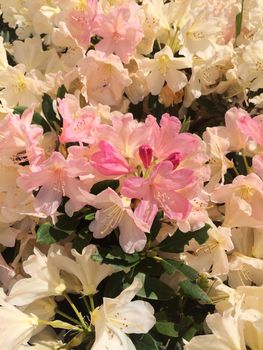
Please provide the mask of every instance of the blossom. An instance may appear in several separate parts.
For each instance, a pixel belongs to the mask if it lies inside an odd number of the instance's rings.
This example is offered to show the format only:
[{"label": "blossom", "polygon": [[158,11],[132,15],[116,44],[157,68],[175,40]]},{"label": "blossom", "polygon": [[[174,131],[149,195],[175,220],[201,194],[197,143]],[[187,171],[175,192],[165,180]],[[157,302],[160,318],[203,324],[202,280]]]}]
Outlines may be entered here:
[{"label": "blossom", "polygon": [[84,86],[83,93],[89,100],[91,104],[96,104],[100,103],[112,106],[120,103],[125,87],[129,86],[132,82],[128,75],[128,71],[123,66],[119,57],[112,54],[107,56],[102,52],[90,50],[85,58],[79,61],[78,65],[80,73]]},{"label": "blossom", "polygon": [[37,166],[31,166],[31,168],[25,171],[21,172],[21,176],[18,180],[18,182],[21,187],[29,192],[36,189],[41,188],[35,198],[35,210],[40,213],[43,213],[47,215],[53,215],[58,208],[62,199],[62,196],[66,196],[70,198],[70,212],[76,208],[88,199],[92,200],[92,195],[86,192],[85,201],[81,190],[81,182],[76,177],[85,173],[85,164],[80,160],[75,160],[70,157],[66,160],[60,152],[53,152],[51,157]]},{"label": "blossom", "polygon": [[143,35],[142,27],[139,20],[138,15],[140,8],[136,3],[131,2],[126,4],[112,8],[107,15],[98,15],[96,19],[96,33],[103,38],[100,41],[96,46],[97,49],[106,53],[107,54],[114,53],[119,56],[124,63],[128,63],[131,56],[135,51],[136,47],[142,39]]},{"label": "blossom", "polygon": [[94,34],[94,22],[97,15],[98,7],[98,0],[76,0],[75,3],[75,7],[69,11],[68,15],[66,20],[67,26],[72,36],[81,44],[79,45],[88,46],[90,42],[91,35]]},{"label": "blossom", "polygon": [[190,187],[195,187],[196,181],[195,183],[196,178],[191,170],[185,168],[173,171],[174,166],[172,162],[167,160],[160,163],[155,167],[149,177],[150,178],[131,177],[126,179],[122,184],[121,193],[130,198],[136,198],[148,201],[149,205],[152,209],[152,211],[156,213],[159,208],[163,209],[166,214],[170,219],[181,220],[185,218],[189,214],[191,207],[190,203],[187,197],[193,193],[193,188],[191,191]]},{"label": "blossom", "polygon": [[114,299],[107,298],[103,298],[103,304],[95,309],[92,313],[91,317],[91,321],[95,328],[95,342],[90,350],[105,350],[109,349],[122,350],[135,350],[135,347],[128,336],[125,334],[135,333],[139,334],[148,332],[154,325],[156,321],[154,315],[154,309],[148,302],[140,301],[142,300],[131,301],[141,287],[139,280],[135,279],[131,285],[122,292]]},{"label": "blossom", "polygon": [[103,238],[112,232],[118,226],[120,230],[120,236],[119,238],[120,244],[124,251],[128,253],[133,253],[136,251],[141,251],[144,247],[146,243],[146,239],[145,232],[149,232],[150,226],[132,211],[130,207],[130,199],[120,197],[117,193],[110,188],[107,189],[98,194],[92,205],[99,209],[95,215],[95,220],[91,223],[89,227],[92,232],[94,237],[98,239]]},{"label": "blossom", "polygon": [[[208,231],[209,238],[205,243],[200,246],[195,247],[195,243],[194,242],[185,248],[186,252],[182,254],[183,259],[190,265],[198,271],[201,272],[205,271],[207,272],[211,270],[211,276],[216,276],[217,275],[223,277],[227,276],[229,270],[227,254],[226,253],[231,251],[235,248],[231,240],[231,231],[229,228],[221,227],[217,227],[211,222],[211,227]],[[194,252],[194,254],[188,253],[187,251]]]},{"label": "blossom", "polygon": [[0,306],[1,304],[0,313],[1,320],[0,329],[0,344],[1,348],[8,350],[18,350],[22,344],[26,344],[35,333],[37,333],[37,328],[39,327],[38,318],[35,314],[32,313],[28,314],[22,311],[5,301],[5,295],[2,289],[0,291]]},{"label": "blossom", "polygon": [[[114,272],[113,266],[105,264],[100,264],[92,260],[92,255],[96,255],[97,251],[96,246],[92,245],[89,245],[83,249],[81,254],[74,249],[71,250],[71,253],[75,259],[75,260],[66,255],[62,247],[54,248],[54,253],[52,256],[52,262],[57,268],[77,277],[81,284],[81,288],[77,287],[78,291],[79,292],[85,295],[93,295],[97,293],[97,288],[101,281],[105,278]],[[75,291],[73,287],[71,281],[70,287]]]},{"label": "blossom", "polygon": [[100,121],[99,117],[95,114],[93,109],[89,107],[80,108],[79,103],[74,95],[66,94],[65,98],[59,101],[59,105],[58,110],[62,117],[63,121],[63,125],[62,132],[60,136],[60,141],[64,143],[69,142],[79,142],[90,143],[95,142],[91,134],[91,130],[96,128]]},{"label": "blossom", "polygon": [[65,291],[66,287],[64,282],[59,273],[59,269],[53,264],[52,260],[52,256],[53,248],[50,248],[48,256],[46,256],[42,253],[36,248],[34,248],[34,254],[29,256],[27,260],[23,262],[23,267],[25,272],[31,277],[27,278],[23,278],[17,281],[13,286],[11,290],[7,299],[12,305],[16,305],[20,306],[29,304],[36,300],[46,297],[56,295],[61,295]]},{"label": "blossom", "polygon": [[227,312],[222,315],[218,313],[213,314],[206,317],[206,323],[213,333],[212,335],[204,335],[193,337],[190,342],[185,345],[184,349],[189,350],[197,350],[202,349],[206,350],[211,349],[211,343],[214,350],[244,350],[246,349],[243,332],[242,321],[240,315],[231,316],[230,312]]},{"label": "blossom", "polygon": [[141,63],[141,67],[145,74],[149,90],[153,95],[158,95],[160,92],[165,82],[174,93],[180,90],[187,84],[187,79],[185,74],[179,70],[191,67],[191,61],[183,57],[173,57],[173,54],[170,48],[167,46],[161,50],[154,55],[154,59],[146,59]]},{"label": "blossom", "polygon": [[214,190],[211,196],[211,200],[216,203],[225,203],[225,219],[223,225],[227,227],[241,227],[246,226],[255,227],[262,226],[263,222],[262,208],[263,202],[263,196],[262,181],[256,174],[252,173],[246,176],[241,175],[236,177],[231,184],[221,186]]}]

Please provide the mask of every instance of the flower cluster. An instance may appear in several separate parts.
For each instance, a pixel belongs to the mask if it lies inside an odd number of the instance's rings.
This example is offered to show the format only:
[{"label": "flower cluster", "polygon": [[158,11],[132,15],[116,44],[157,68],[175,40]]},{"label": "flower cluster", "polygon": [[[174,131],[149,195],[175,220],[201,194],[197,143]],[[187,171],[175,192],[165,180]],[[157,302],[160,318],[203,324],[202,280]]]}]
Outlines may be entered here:
[{"label": "flower cluster", "polygon": [[9,350],[40,349],[88,350],[203,349],[242,349],[260,350],[263,342],[263,310],[261,306],[263,278],[263,116],[259,111],[263,104],[262,83],[263,55],[262,3],[258,0],[240,1],[164,0],[0,0],[1,21],[0,56],[0,308],[0,348]]}]

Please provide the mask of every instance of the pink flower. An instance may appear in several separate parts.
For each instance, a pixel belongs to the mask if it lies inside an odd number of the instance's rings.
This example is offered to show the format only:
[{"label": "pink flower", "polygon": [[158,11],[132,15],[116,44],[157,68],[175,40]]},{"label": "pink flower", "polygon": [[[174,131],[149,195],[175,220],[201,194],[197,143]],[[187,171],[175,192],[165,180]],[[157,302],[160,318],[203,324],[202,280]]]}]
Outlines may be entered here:
[{"label": "pink flower", "polygon": [[96,19],[96,34],[100,35],[103,39],[96,45],[96,49],[104,52],[107,54],[114,53],[119,56],[124,63],[128,63],[130,58],[134,53],[137,45],[139,44],[143,37],[143,32],[141,24],[139,20],[138,15],[140,8],[136,3],[128,3],[126,4],[112,8],[108,15],[98,15]]},{"label": "pink flower", "polygon": [[197,183],[192,170],[188,169],[173,170],[174,167],[171,161],[163,161],[156,166],[148,178],[132,177],[124,180],[121,190],[122,194],[130,198],[136,198],[148,201],[152,211],[152,213],[147,216],[154,217],[153,212],[157,213],[158,208],[163,209],[166,214],[170,219],[181,220],[187,217],[190,211],[191,207],[189,200],[195,193],[197,188]]},{"label": "pink flower", "polygon": [[246,114],[236,122],[241,132],[247,137],[253,140],[259,145],[263,148],[263,121],[260,117],[262,116],[258,116],[254,118],[252,118],[247,114]]},{"label": "pink flower", "polygon": [[78,7],[70,11],[68,15],[67,22],[67,26],[72,36],[78,41],[80,45],[87,46],[89,45],[91,36],[94,34],[94,21],[96,17],[98,9],[98,0],[84,0]]},{"label": "pink flower", "polygon": [[97,170],[102,174],[108,176],[118,176],[130,173],[130,168],[128,163],[122,155],[109,143],[105,141],[100,141],[99,146],[100,150],[92,155],[91,159],[93,167]]},{"label": "pink flower", "polygon": [[91,131],[95,129],[99,125],[100,119],[89,106],[82,108],[79,107],[79,103],[75,97],[71,95],[67,94],[65,98],[59,102],[59,107],[58,109],[63,119],[63,126],[62,133],[60,136],[60,140],[62,143],[71,142],[76,142],[93,143],[94,139],[91,134]]},{"label": "pink flower", "polygon": [[103,238],[111,233],[115,228],[119,227],[120,233],[120,244],[123,250],[128,253],[134,253],[134,251],[141,251],[144,247],[147,240],[144,232],[149,232],[150,226],[134,214],[130,207],[130,201],[126,198],[122,198],[114,191],[110,187],[97,195],[92,205],[100,210],[96,211],[95,220],[91,223],[89,227],[92,232],[94,237],[98,239]]},{"label": "pink flower", "polygon": [[28,109],[24,111],[21,117],[17,115],[12,114],[8,114],[0,123],[0,156],[4,158],[10,159],[16,163],[22,163],[26,161],[35,162],[41,158],[44,154],[43,150],[39,146],[39,142],[43,135],[43,129],[36,125],[31,125],[34,112],[34,109]]},{"label": "pink flower", "polygon": [[58,208],[64,195],[70,198],[70,200],[65,207],[67,212],[67,205],[75,207],[79,209],[77,204],[85,202],[92,201],[93,196],[87,193],[87,196],[84,201],[83,195],[84,189],[81,192],[81,182],[76,177],[86,173],[85,163],[71,159],[66,159],[58,152],[54,152],[49,159],[37,166],[32,166],[28,169],[21,171],[21,175],[18,179],[18,184],[25,190],[29,192],[40,189],[35,198],[35,209],[37,213],[43,213],[48,216],[54,214]]}]

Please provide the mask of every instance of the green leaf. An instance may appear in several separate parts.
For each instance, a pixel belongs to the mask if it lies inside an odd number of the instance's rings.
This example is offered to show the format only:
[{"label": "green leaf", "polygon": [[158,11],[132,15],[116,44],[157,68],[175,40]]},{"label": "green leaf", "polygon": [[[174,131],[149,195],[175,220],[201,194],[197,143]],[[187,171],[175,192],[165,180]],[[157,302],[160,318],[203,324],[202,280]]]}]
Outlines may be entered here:
[{"label": "green leaf", "polygon": [[53,108],[53,102],[52,98],[47,94],[44,94],[42,100],[42,110],[47,120],[52,127],[52,128],[56,130],[62,126],[62,119],[57,118],[56,114]]},{"label": "green leaf", "polygon": [[236,15],[236,37],[238,37],[240,35],[242,26],[243,13],[244,7],[244,0],[242,0],[241,5],[241,12]]},{"label": "green leaf", "polygon": [[52,226],[50,223],[43,223],[38,229],[36,233],[36,242],[40,244],[51,244],[56,242],[56,241],[52,236],[50,233],[50,230]]},{"label": "green leaf", "polygon": [[179,283],[181,290],[182,291],[184,295],[188,296],[192,299],[193,299],[207,303],[212,303],[210,298],[208,296],[198,285],[194,283],[189,280],[185,280]]},{"label": "green leaf", "polygon": [[140,272],[135,277],[139,279],[142,283],[143,287],[137,292],[137,295],[143,298],[155,300],[168,300],[173,298],[174,296],[174,291],[167,285],[161,281],[157,278],[151,277],[145,274]]},{"label": "green leaf", "polygon": [[72,247],[77,250],[77,252],[81,253],[84,248],[91,242],[93,236],[92,235],[89,231],[88,229],[84,228],[83,229],[78,232],[77,231],[77,236],[75,237],[73,241],[73,245]]},{"label": "green leaf", "polygon": [[[40,113],[36,112],[34,112],[32,120],[32,124],[35,124],[40,126],[43,128],[44,132],[49,132],[51,129],[49,125],[42,115]],[[23,113],[27,108],[28,107],[22,106],[16,106],[14,109],[14,113],[17,114],[22,115]]]},{"label": "green leaf", "polygon": [[117,180],[105,180],[103,181],[98,182],[94,185],[93,185],[90,191],[92,194],[96,195],[105,190],[109,187],[115,190],[119,187],[119,181]]},{"label": "green leaf", "polygon": [[59,87],[57,93],[57,98],[61,98],[62,99],[64,98],[66,93],[67,93],[67,90],[65,86],[63,85]]},{"label": "green leaf", "polygon": [[180,131],[180,133],[188,132],[191,124],[191,117],[184,116],[184,117]]},{"label": "green leaf", "polygon": [[169,274],[174,274],[177,270],[177,272],[181,272],[184,275],[189,279],[191,280],[195,280],[198,276],[198,272],[191,267],[180,261],[176,261],[171,259],[163,259],[162,261],[161,259],[161,264],[165,271],[166,272]]},{"label": "green leaf", "polygon": [[149,334],[142,334],[144,335],[139,335],[133,336],[131,337],[136,348],[136,350],[158,350],[159,348],[158,344],[154,338]]},{"label": "green leaf", "polygon": [[90,221],[94,220],[95,216],[95,213],[90,213],[85,216],[85,220]]},{"label": "green leaf", "polygon": [[174,234],[174,235],[168,237],[159,245],[159,249],[163,251],[170,252],[179,253],[184,251],[184,246],[188,244],[190,240],[194,238],[199,244],[203,244],[208,238],[209,237],[207,232],[210,228],[210,225],[206,224],[205,225],[205,226],[200,229],[196,231],[190,232],[182,232],[178,229]]},{"label": "green leaf", "polygon": [[148,236],[148,240],[153,241],[155,239],[159,232],[161,227],[161,220],[163,217],[163,212],[161,211],[159,211],[156,215],[152,224],[149,235],[146,236]]},{"label": "green leaf", "polygon": [[178,332],[175,327],[177,326],[172,322],[170,322],[165,320],[163,321],[157,321],[155,325],[155,328],[157,332],[163,335],[165,335],[171,337],[177,338],[178,336]]},{"label": "green leaf", "polygon": [[58,216],[58,220],[56,224],[55,223],[55,228],[67,232],[74,232],[79,224],[80,219],[73,216],[74,217],[69,217],[66,215],[60,215],[62,216]]},{"label": "green leaf", "polygon": [[140,257],[139,253],[128,254],[123,251],[120,247],[116,246],[112,246],[111,248],[107,249],[99,248],[99,252],[98,253],[93,255],[92,258],[93,260],[98,262],[103,263],[114,265],[120,268],[134,267],[136,265],[140,262]]}]

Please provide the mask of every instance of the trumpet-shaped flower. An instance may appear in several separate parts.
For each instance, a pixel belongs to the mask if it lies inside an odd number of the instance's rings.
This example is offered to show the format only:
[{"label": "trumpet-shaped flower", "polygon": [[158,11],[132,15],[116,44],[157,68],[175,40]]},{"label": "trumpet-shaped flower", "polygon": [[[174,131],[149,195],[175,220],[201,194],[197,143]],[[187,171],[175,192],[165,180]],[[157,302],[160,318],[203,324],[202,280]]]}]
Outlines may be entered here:
[{"label": "trumpet-shaped flower", "polygon": [[85,201],[81,189],[82,183],[75,177],[86,174],[86,164],[80,159],[75,160],[70,157],[66,160],[59,152],[53,152],[50,158],[37,166],[33,166],[28,170],[21,172],[21,176],[18,180],[18,184],[24,189],[29,192],[41,188],[35,198],[35,210],[39,213],[43,213],[47,215],[53,215],[56,211],[60,204],[63,196],[68,196],[70,200],[67,204],[74,208],[74,206],[79,209],[79,203],[87,202],[88,198],[92,199],[92,194],[86,193]]},{"label": "trumpet-shaped flower", "polygon": [[184,57],[174,57],[171,48],[167,46],[161,50],[154,55],[154,59],[146,59],[142,63],[142,69],[146,76],[146,80],[151,94],[155,95],[159,94],[165,82],[174,93],[178,91],[185,87],[187,83],[187,77],[183,72],[179,71],[186,68],[190,68],[192,64],[191,60]]},{"label": "trumpet-shaped flower", "polygon": [[146,243],[146,239],[145,232],[149,232],[150,226],[132,211],[130,207],[130,200],[127,198],[122,198],[114,191],[109,187],[97,196],[92,205],[99,209],[96,213],[94,221],[90,225],[90,229],[93,233],[94,237],[98,239],[103,238],[111,233],[115,228],[119,227],[120,231],[120,236],[119,238],[120,244],[124,251],[128,253],[134,253],[134,251],[141,251],[144,247]]},{"label": "trumpet-shaped flower", "polygon": [[96,46],[97,49],[106,53],[107,54],[114,53],[119,56],[124,63],[128,63],[131,56],[135,51],[136,47],[142,39],[143,35],[142,27],[139,20],[138,15],[140,8],[136,3],[131,2],[126,4],[112,8],[110,12],[106,15],[98,15],[96,19],[97,28],[96,29],[96,34],[100,35],[102,39]]},{"label": "trumpet-shaped flower", "polygon": [[22,311],[5,301],[6,296],[1,288],[0,293],[0,316],[1,320],[0,329],[0,348],[8,350],[19,350],[21,345],[26,344],[35,333],[37,333],[37,329],[39,325],[38,321],[38,317],[32,313],[28,314]]},{"label": "trumpet-shaped flower", "polygon": [[115,271],[112,265],[104,264],[100,264],[92,260],[92,255],[96,255],[97,250],[95,245],[89,245],[83,249],[82,253],[80,255],[74,248],[71,252],[76,261],[65,255],[61,247],[55,250],[52,259],[52,263],[55,264],[58,269],[64,271],[77,277],[81,284],[81,289],[78,291],[85,295],[93,295],[97,293],[97,288],[100,282],[105,278],[110,275]]},{"label": "trumpet-shaped flower", "polygon": [[98,9],[98,0],[76,0],[75,3],[75,7],[69,11],[67,18],[67,26],[72,36],[78,41],[80,45],[87,46],[89,45],[91,36],[94,34],[94,21],[97,15]]},{"label": "trumpet-shaped flower", "polygon": [[7,298],[11,304],[20,306],[29,304],[36,300],[46,297],[50,296],[61,295],[65,291],[66,287],[62,278],[60,277],[59,270],[53,263],[51,257],[53,248],[50,248],[49,252],[48,257],[42,253],[36,248],[34,248],[34,254],[30,256],[23,264],[24,271],[32,277],[21,279],[14,284]]},{"label": "trumpet-shaped flower", "polygon": [[91,104],[96,104],[100,103],[111,106],[120,104],[125,87],[129,86],[132,82],[128,74],[128,70],[124,68],[119,57],[112,54],[107,56],[103,52],[91,50],[87,53],[86,57],[80,60],[78,64],[83,84],[84,84],[83,93],[88,99]]},{"label": "trumpet-shaped flower", "polygon": [[211,201],[218,203],[225,203],[225,215],[224,226],[229,227],[258,227],[263,225],[263,215],[262,211],[263,199],[263,190],[262,181],[256,174],[252,173],[246,176],[241,175],[236,177],[231,184],[222,186],[215,189],[211,196]]},{"label": "trumpet-shaped flower", "polygon": [[120,350],[136,350],[136,349],[129,337],[125,334],[138,333],[136,334],[146,333],[153,327],[156,321],[154,315],[154,309],[148,302],[140,301],[142,300],[131,301],[141,287],[140,281],[135,279],[132,284],[114,299],[107,298],[103,298],[103,304],[92,312],[91,322],[95,327],[96,340],[91,350],[105,350],[109,349]]},{"label": "trumpet-shaped flower", "polygon": [[167,160],[160,163],[156,166],[148,178],[135,177],[131,177],[125,180],[122,185],[121,192],[124,195],[130,198],[136,198],[149,201],[149,205],[156,214],[158,208],[163,209],[166,214],[170,219],[181,220],[185,218],[189,214],[191,207],[189,200],[195,191],[196,183],[196,179],[192,170],[188,169],[184,169],[174,170],[174,166],[172,162]]}]

